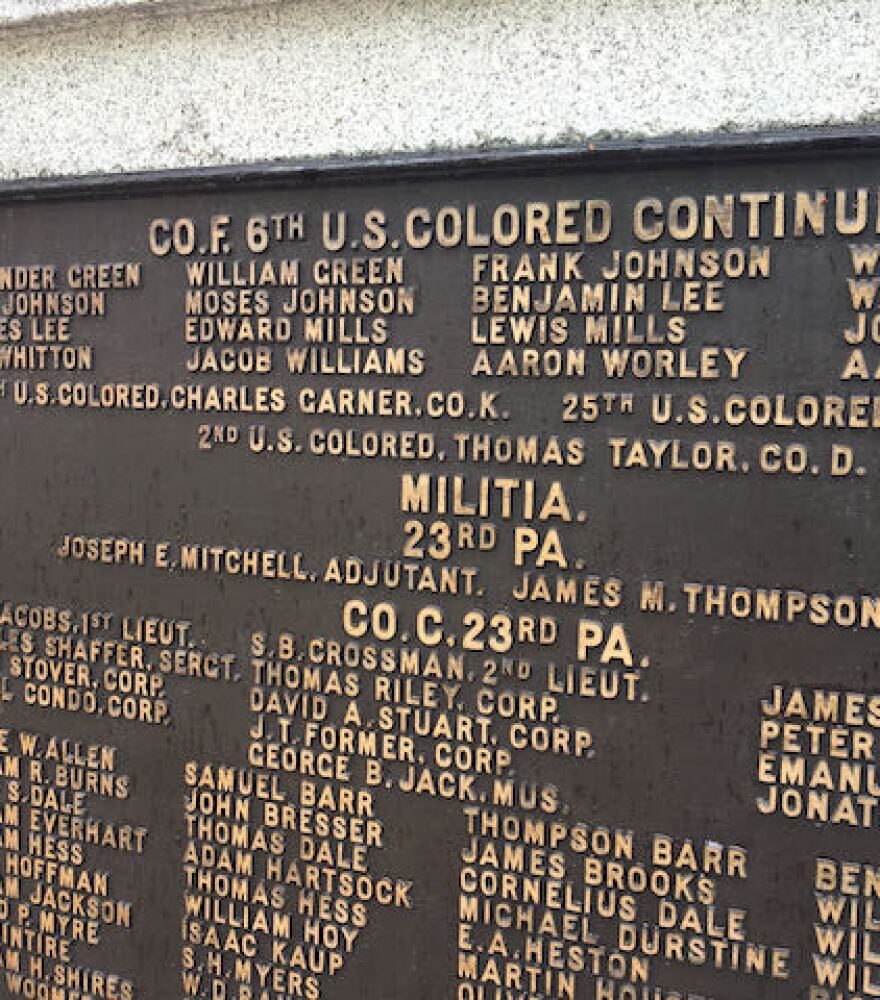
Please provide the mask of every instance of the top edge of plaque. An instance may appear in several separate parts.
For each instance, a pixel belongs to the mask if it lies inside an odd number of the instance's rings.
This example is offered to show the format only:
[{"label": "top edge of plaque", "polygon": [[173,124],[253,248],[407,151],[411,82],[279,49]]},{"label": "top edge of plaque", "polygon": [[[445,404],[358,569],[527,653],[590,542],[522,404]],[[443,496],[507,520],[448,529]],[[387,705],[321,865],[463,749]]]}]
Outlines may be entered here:
[{"label": "top edge of plaque", "polygon": [[524,175],[547,171],[597,171],[618,167],[634,170],[670,165],[763,160],[790,160],[805,156],[873,154],[880,150],[880,127],[861,128],[844,126],[741,133],[702,133],[698,135],[671,135],[658,138],[599,139],[575,146],[524,147],[514,146],[484,150],[444,150],[416,153],[398,153],[359,157],[330,157],[129,172],[26,178],[0,182],[0,202],[71,197],[109,197],[137,193],[209,190],[233,184],[251,188],[343,183],[363,183],[390,178],[485,175],[515,172]]}]

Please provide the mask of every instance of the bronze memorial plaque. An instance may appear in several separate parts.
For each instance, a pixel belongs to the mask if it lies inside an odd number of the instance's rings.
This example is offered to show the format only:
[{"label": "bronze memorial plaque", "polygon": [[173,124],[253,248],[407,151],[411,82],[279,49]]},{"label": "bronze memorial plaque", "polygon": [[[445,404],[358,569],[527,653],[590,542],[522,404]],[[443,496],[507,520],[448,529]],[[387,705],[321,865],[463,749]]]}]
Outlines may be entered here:
[{"label": "bronze memorial plaque", "polygon": [[859,1000],[880,996],[880,450],[880,146],[843,138],[686,148],[276,168],[10,188],[0,192],[0,747],[0,996],[48,1000]]}]

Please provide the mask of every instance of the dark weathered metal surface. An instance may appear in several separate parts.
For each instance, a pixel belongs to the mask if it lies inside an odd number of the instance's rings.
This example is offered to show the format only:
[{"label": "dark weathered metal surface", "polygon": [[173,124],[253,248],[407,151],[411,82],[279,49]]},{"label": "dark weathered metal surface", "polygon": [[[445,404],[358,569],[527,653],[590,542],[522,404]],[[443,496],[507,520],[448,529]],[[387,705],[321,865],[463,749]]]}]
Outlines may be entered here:
[{"label": "dark weathered metal surface", "polygon": [[813,144],[599,156],[520,157],[356,171],[266,171],[245,177],[9,190],[0,208],[0,502],[0,742],[0,958],[3,995],[75,1000],[407,997],[494,1000],[534,997],[654,1000],[675,996],[850,999],[880,992],[878,826],[877,527],[880,213],[876,150],[824,139]]}]

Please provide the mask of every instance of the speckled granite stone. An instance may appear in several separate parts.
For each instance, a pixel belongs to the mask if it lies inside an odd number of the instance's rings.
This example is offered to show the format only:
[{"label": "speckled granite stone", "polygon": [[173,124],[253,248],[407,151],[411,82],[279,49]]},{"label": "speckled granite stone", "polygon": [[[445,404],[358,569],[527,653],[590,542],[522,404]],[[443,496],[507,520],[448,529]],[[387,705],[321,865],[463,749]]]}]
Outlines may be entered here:
[{"label": "speckled granite stone", "polygon": [[373,153],[581,143],[594,139],[874,122],[880,114],[880,3],[861,0],[319,0],[226,3],[210,0],[0,0],[0,177],[15,178]]}]

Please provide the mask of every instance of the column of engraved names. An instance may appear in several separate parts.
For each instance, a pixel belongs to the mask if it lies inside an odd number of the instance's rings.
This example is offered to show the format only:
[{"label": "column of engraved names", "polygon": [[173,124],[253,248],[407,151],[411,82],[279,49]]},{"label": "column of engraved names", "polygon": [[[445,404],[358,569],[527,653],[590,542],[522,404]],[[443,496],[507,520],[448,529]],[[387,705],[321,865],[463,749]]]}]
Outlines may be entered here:
[{"label": "column of engraved names", "polygon": [[289,838],[291,810],[276,777],[227,766],[188,762],[185,769],[186,798],[184,805],[187,838],[183,858],[182,984],[184,996],[250,1000],[254,997],[319,997],[319,973],[334,974],[342,965],[341,955],[320,943],[320,926],[303,915],[303,902],[294,889]]},{"label": "column of engraved names", "polygon": [[[148,615],[120,615],[104,610],[77,611],[68,607],[42,606],[20,601],[1,601],[0,606],[0,692],[5,703],[19,702],[31,709],[109,719],[155,727],[171,726],[174,706],[170,688],[182,677],[205,684],[231,684],[237,681],[235,653],[215,650],[193,634],[190,621]],[[142,566],[161,561],[144,540],[118,536],[100,539],[66,535],[54,552],[58,558],[104,564]]]},{"label": "column of engraved names", "polygon": [[880,994],[880,871],[875,865],[818,857],[815,864],[814,891],[816,914],[812,967],[814,982],[809,989],[809,1000],[859,1000]]},{"label": "column of engraved names", "polygon": [[546,791],[538,808],[530,814],[466,806],[469,841],[461,853],[458,950],[459,1000],[481,1000],[505,989],[535,995],[574,998],[586,995],[597,1000],[634,1000],[684,996],[683,983],[670,983],[670,966],[715,969],[718,973],[785,981],[792,975],[792,949],[756,940],[749,931],[748,910],[731,899],[731,890],[748,878],[748,853],[740,847],[655,833],[646,836],[631,829],[609,828],[566,819]]},{"label": "column of engraved names", "polygon": [[[124,261],[74,262],[66,265],[13,263],[0,265],[0,397],[9,396],[19,405],[56,405],[75,408],[98,405],[117,398],[118,394],[111,386],[106,394],[100,382],[90,382],[88,374],[97,371],[99,355],[112,351],[115,319],[121,292],[136,292],[143,286],[143,271],[141,262]],[[1,378],[6,372],[16,376],[12,380]]]},{"label": "column of engraved names", "polygon": [[96,806],[99,800],[127,802],[133,786],[129,775],[121,772],[116,748],[30,732],[1,729],[4,777],[2,858],[3,888],[2,908],[3,982],[10,996],[39,997],[50,984],[53,1000],[91,996],[112,1000],[132,1000],[138,995],[136,981],[125,973],[95,966],[108,945],[116,949],[124,962],[133,958],[127,947],[137,930],[138,907],[116,895],[125,884],[133,896],[139,889],[126,878],[110,873],[114,860],[144,855],[147,837],[146,827],[102,816]]}]

